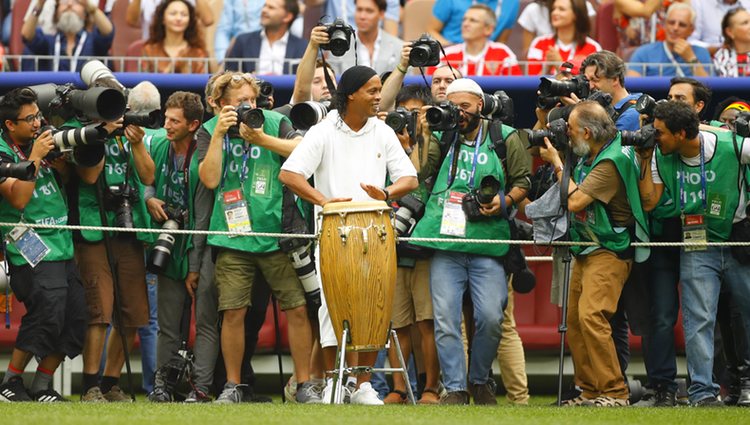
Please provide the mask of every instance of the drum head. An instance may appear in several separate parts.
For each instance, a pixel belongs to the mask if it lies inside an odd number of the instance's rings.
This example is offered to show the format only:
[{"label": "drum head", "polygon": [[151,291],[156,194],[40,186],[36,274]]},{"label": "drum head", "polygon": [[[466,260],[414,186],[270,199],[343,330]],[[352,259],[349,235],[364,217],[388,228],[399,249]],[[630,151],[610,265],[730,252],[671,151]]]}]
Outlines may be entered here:
[{"label": "drum head", "polygon": [[355,212],[386,211],[392,209],[383,201],[361,201],[357,202],[337,202],[327,203],[323,208],[322,214],[324,215]]}]

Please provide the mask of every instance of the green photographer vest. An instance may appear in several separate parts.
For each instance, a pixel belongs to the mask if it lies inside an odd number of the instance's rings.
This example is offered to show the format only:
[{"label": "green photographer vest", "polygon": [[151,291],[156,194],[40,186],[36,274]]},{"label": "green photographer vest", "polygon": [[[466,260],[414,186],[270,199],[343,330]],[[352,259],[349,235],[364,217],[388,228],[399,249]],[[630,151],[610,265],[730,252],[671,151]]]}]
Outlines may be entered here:
[{"label": "green photographer vest", "polygon": [[[455,178],[449,187],[448,183],[451,165],[451,155],[443,160],[433,188],[433,192],[428,199],[424,216],[417,225],[412,235],[413,237],[430,238],[454,239],[454,237],[440,234],[444,206],[450,197],[451,192],[467,193],[474,187],[470,187],[470,177],[476,148],[459,142],[458,151],[453,153],[458,156]],[[466,239],[482,239],[505,240],[510,239],[510,232],[507,220],[499,216],[492,216],[479,221],[466,221],[465,234]],[[505,179],[501,161],[495,151],[491,148],[490,135],[486,133],[479,147],[474,181],[476,186],[486,176],[493,175],[501,182],[501,187],[505,187]],[[505,255],[508,250],[508,245],[494,244],[478,244],[460,243],[411,242],[415,245],[446,251],[454,251],[477,255],[500,257]]]},{"label": "green photographer vest", "polygon": [[[188,211],[187,217],[188,221],[184,223],[183,230],[194,230],[193,198],[199,181],[197,157],[193,156],[194,148],[190,149],[184,160],[187,161],[187,166],[178,167],[174,162],[170,141],[157,135],[150,140],[150,154],[155,164],[155,176],[154,187],[156,191],[156,198],[165,201],[167,205],[174,207],[177,206]],[[192,246],[192,236],[181,234],[175,235],[175,243],[169,263],[163,272],[165,276],[175,280],[183,280],[187,276],[188,268],[188,253]],[[160,229],[163,223],[159,223],[151,218],[151,228]]]},{"label": "green photographer vest", "polygon": [[[649,242],[648,224],[645,213],[642,208],[638,186],[639,172],[638,161],[633,147],[621,145],[620,133],[600,151],[589,166],[581,159],[573,171],[573,177],[576,184],[580,185],[593,168],[603,161],[608,160],[613,162],[625,186],[628,200],[635,219],[634,230],[624,227],[615,227],[605,204],[597,200],[589,204],[584,211],[572,215],[571,235],[572,241],[591,242],[596,242],[599,246],[572,246],[571,251],[576,255],[586,255],[598,249],[603,248],[617,253],[625,251],[630,245],[633,235],[637,242]],[[651,251],[647,248],[635,248],[635,262],[643,262],[647,260]]]},{"label": "green photographer vest", "polygon": [[[132,207],[133,223],[136,228],[150,228],[150,217],[143,197],[144,189],[136,170],[133,158],[130,154],[130,145],[124,137],[109,138],[105,144],[105,162],[102,174],[99,178],[103,178],[107,186],[115,186],[124,183],[127,169],[131,168],[130,172],[129,185],[137,191],[138,195],[135,201],[131,203]],[[106,208],[97,199],[95,186],[79,181],[78,188],[78,203],[79,221],[82,226],[103,226],[99,208]],[[102,231],[82,230],[81,235],[87,242],[100,242],[103,238]],[[150,233],[136,233],[137,240],[150,244],[156,236]],[[105,211],[107,222],[104,226],[116,226],[115,211]],[[78,120],[72,119],[64,124],[62,128],[79,128],[83,126]]]},{"label": "green photographer vest", "polygon": [[[259,232],[281,233],[282,197],[282,185],[278,178],[282,161],[282,157],[275,153],[260,147],[246,143],[242,138],[224,138],[222,152],[222,175],[221,182],[215,190],[215,202],[210,222],[210,231],[228,231],[223,202],[225,192],[240,189],[247,204],[252,231]],[[277,239],[268,237],[211,235],[207,239],[209,245],[259,254],[273,252],[279,250]],[[278,137],[280,122],[288,118],[276,112],[264,110],[265,123],[263,129],[266,134]],[[213,134],[218,118],[215,117],[202,124],[209,134]]]},{"label": "green photographer vest", "polygon": [[[0,196],[0,221],[5,222],[18,223],[22,221],[28,223],[68,225],[68,208],[65,196],[59,186],[52,169],[42,166],[38,173],[33,194],[23,211],[17,210],[5,199]],[[73,258],[72,232],[68,230],[48,229],[34,229],[42,240],[50,249],[49,253],[43,261],[65,261]],[[14,246],[9,243],[6,245],[8,261],[14,265],[19,266],[27,265],[27,262]],[[0,151],[13,159],[15,163],[23,161],[8,144],[0,129]],[[0,228],[4,238],[12,228]]]},{"label": "green photographer vest", "polygon": [[[734,147],[731,132],[702,130],[700,134],[704,141],[704,145],[712,139],[716,139],[713,157],[705,158],[706,190],[706,210],[703,209],[701,176],[700,165],[690,166],[684,163],[678,153],[663,156],[659,150],[655,151],[657,168],[664,185],[664,190],[673,196],[673,207],[663,214],[669,213],[671,217],[679,217],[682,213],[680,209],[680,180],[682,180],[685,199],[684,214],[705,214],[709,242],[719,242],[728,241],[731,233],[733,221],[739,207],[741,189],[745,182],[745,173],[740,172],[745,168],[740,162]],[[737,149],[741,152],[744,139],[737,137]]]}]

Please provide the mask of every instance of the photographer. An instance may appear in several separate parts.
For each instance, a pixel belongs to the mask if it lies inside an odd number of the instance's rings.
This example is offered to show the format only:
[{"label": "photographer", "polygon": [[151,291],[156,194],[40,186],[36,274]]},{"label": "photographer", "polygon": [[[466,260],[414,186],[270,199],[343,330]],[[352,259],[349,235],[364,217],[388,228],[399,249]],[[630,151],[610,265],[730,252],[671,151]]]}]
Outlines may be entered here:
[{"label": "photographer", "polygon": [[[151,242],[152,234],[124,232],[105,235],[101,231],[83,230],[74,232],[75,255],[85,289],[89,318],[89,325],[83,357],[83,402],[110,401],[121,402],[130,400],[117,384],[125,361],[121,333],[125,334],[128,350],[132,349],[137,329],[149,324],[149,306],[145,279],[144,244]],[[143,184],[152,184],[154,174],[153,163],[143,143],[145,132],[141,127],[129,125],[122,131],[123,118],[113,122],[100,124],[108,133],[105,143],[89,148],[104,150],[104,169],[93,183],[75,177],[66,185],[71,223],[86,226],[102,226],[126,228],[149,228],[149,219],[143,195]],[[116,293],[118,293],[122,323],[113,323]],[[77,117],[63,124],[62,128],[80,128],[85,124]],[[106,342],[107,360],[100,378],[100,363]],[[107,338],[107,327],[115,325]]]},{"label": "photographer", "polygon": [[[629,404],[627,387],[620,369],[609,322],[616,310],[622,289],[630,273],[634,258],[639,262],[644,260],[640,252],[636,252],[629,246],[632,240],[647,240],[647,225],[637,190],[638,170],[633,149],[622,146],[615,124],[601,105],[590,100],[576,105],[570,114],[567,133],[573,152],[582,158],[571,173],[573,178],[568,183],[568,210],[574,214],[571,236],[574,241],[588,242],[596,240],[597,246],[571,246],[575,259],[569,290],[568,325],[568,339],[576,372],[575,383],[583,391],[580,396],[564,402],[567,406],[584,405],[602,407],[625,406]],[[539,149],[542,158],[554,166],[558,181],[562,181],[563,165],[557,150],[567,144],[564,135],[555,134],[555,146],[545,137],[546,148]],[[613,183],[612,176],[618,177]]]},{"label": "photographer", "polygon": [[[463,294],[468,288],[475,309],[476,331],[473,337],[469,382],[475,404],[496,404],[495,396],[488,384],[489,371],[500,341],[504,307],[507,301],[507,281],[501,258],[508,252],[508,245],[481,245],[477,244],[414,242],[415,245],[435,249],[430,271],[430,281],[435,321],[435,337],[445,386],[449,393],[440,404],[468,404],[466,368],[461,337],[461,310]],[[511,236],[504,209],[510,202],[504,192],[505,175],[500,158],[490,146],[489,124],[483,122],[479,114],[483,105],[483,92],[477,83],[468,79],[457,79],[451,83],[446,92],[455,114],[459,114],[458,127],[446,158],[441,165],[424,216],[414,231],[413,237],[463,238],[507,240]]]},{"label": "photographer", "polygon": [[[747,139],[733,138],[731,132],[714,129],[699,130],[699,118],[694,109],[679,100],[656,105],[654,112],[657,149],[643,149],[641,153],[641,166],[646,177],[638,183],[644,208],[659,218],[677,218],[684,242],[722,242],[732,240],[748,241],[742,230],[746,222],[746,190],[744,182],[744,166],[750,162],[750,144]],[[727,286],[746,324],[750,313],[750,286],[747,279],[750,268],[741,255],[745,248],[709,247],[699,245],[683,247],[679,254],[681,297],[688,363],[692,383],[688,391],[691,405],[710,407],[724,405],[718,400],[719,386],[713,381],[714,333],[719,295],[722,284]]]},{"label": "photographer", "polygon": [[[277,178],[283,157],[287,157],[299,142],[298,138],[290,140],[278,138],[280,134],[293,133],[289,121],[279,113],[262,110],[263,124],[261,128],[251,128],[246,124],[259,91],[258,83],[244,74],[228,73],[215,80],[212,99],[222,108],[219,115],[204,123],[198,141],[197,149],[200,179],[208,189],[215,189],[215,198],[209,230],[236,232],[281,232],[282,188]],[[309,381],[309,361],[312,344],[312,336],[306,309],[305,293],[288,256],[279,250],[278,243],[275,238],[247,236],[242,238],[212,235],[207,240],[216,253],[215,281],[218,291],[219,311],[223,313],[221,336],[222,348],[227,374],[227,381],[217,403],[239,403],[243,394],[240,378],[242,357],[245,347],[245,315],[250,304],[256,272],[263,274],[287,315],[290,345],[297,378],[300,384],[296,401],[308,403],[320,402],[320,396],[313,391],[313,385]]]},{"label": "photographer", "polygon": [[636,100],[640,97],[641,93],[630,94],[625,87],[625,75],[627,70],[625,62],[613,52],[604,50],[590,55],[582,62],[581,69],[588,80],[592,91],[597,90],[612,96],[611,106],[616,110],[615,123],[617,129],[634,131],[640,128],[638,112],[634,108]]},{"label": "photographer", "polygon": [[[20,227],[1,229],[6,245],[11,287],[17,298],[26,308],[8,367],[0,387],[0,401],[40,401],[51,402],[66,401],[61,395],[50,388],[53,374],[65,357],[74,358],[82,352],[86,330],[86,314],[84,292],[73,256],[71,231],[56,229],[34,229]],[[60,171],[67,165],[62,157],[52,162],[44,159],[55,146],[51,132],[47,130],[39,134],[43,118],[37,104],[36,94],[28,87],[10,90],[0,101],[0,118],[2,125],[0,148],[0,160],[9,163],[33,161],[35,169],[33,178],[28,181],[10,177],[0,179],[0,221],[67,225],[68,211],[61,186]],[[33,356],[40,362],[28,393],[23,383],[22,374]],[[89,181],[95,180],[100,164],[91,167],[80,167],[77,171]]]}]

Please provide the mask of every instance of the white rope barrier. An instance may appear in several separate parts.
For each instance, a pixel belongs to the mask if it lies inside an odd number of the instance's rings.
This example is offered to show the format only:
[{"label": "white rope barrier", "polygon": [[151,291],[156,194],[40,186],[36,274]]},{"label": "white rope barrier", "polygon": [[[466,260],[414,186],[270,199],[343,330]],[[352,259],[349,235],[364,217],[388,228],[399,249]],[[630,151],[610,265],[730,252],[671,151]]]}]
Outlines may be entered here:
[{"label": "white rope barrier", "polygon": [[[220,235],[238,237],[242,236],[251,237],[291,238],[317,240],[319,235],[309,234],[275,233],[263,232],[239,232],[196,230],[170,230],[143,228],[125,228],[100,226],[63,225],[35,223],[18,223],[0,222],[0,227],[11,228],[19,226],[24,227],[42,229],[77,230],[130,233],[167,233],[175,235],[179,234]],[[482,239],[446,238],[397,238],[398,241],[411,242],[446,243],[489,244],[523,245],[538,246],[600,246],[594,242],[554,241],[550,242],[538,242],[531,240],[502,240]],[[746,242],[632,242],[631,247],[692,247],[696,246],[717,247],[750,246],[750,241]]]}]

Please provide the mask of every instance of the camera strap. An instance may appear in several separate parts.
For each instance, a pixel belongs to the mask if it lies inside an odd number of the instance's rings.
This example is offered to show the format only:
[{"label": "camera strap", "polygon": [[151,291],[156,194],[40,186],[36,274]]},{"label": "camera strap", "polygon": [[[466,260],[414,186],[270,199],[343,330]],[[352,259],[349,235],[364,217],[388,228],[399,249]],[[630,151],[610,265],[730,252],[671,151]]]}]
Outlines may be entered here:
[{"label": "camera strap", "polygon": [[[81,35],[71,58],[70,63],[70,72],[75,72],[77,68],[78,59],[80,55],[88,37],[88,32],[84,30]],[[58,31],[55,38],[54,54],[53,65],[53,71],[55,72],[59,71],[60,60],[61,54],[61,36]]]},{"label": "camera strap", "polygon": [[[223,172],[219,188],[220,192],[223,192],[224,187],[227,177],[229,167],[229,163],[228,159],[230,155],[233,155],[229,136],[225,134],[224,139],[224,147]],[[248,143],[243,149],[242,161],[240,167],[240,186],[244,191],[244,183],[247,177],[247,167],[246,165],[251,147]]]},{"label": "camera strap", "polygon": [[[483,126],[480,125],[478,134],[474,144],[474,154],[472,160],[472,168],[469,177],[469,189],[474,189],[475,174],[479,153],[480,146],[483,134]],[[457,167],[450,166],[447,184],[447,188],[450,188],[454,181],[457,173]],[[459,153],[456,153],[456,147],[458,143],[453,143],[448,153],[449,164],[453,164],[454,155],[460,156],[460,146],[458,149]]]},{"label": "camera strap", "polygon": [[[702,135],[700,135],[700,172],[701,190],[702,194],[701,198],[704,215],[707,209],[707,188],[705,166],[705,160],[704,141]],[[684,188],[685,173],[683,167],[683,162],[679,157],[680,167],[679,189],[680,191],[680,207],[681,215],[684,216],[685,205],[687,201],[687,194]]]},{"label": "camera strap", "polygon": [[181,168],[182,178],[181,186],[183,187],[182,205],[179,206],[183,208],[188,208],[188,194],[189,188],[188,179],[188,175],[191,157],[196,145],[195,140],[192,138],[183,160],[182,167],[178,167],[177,160],[177,155],[172,145],[170,144],[168,152],[168,168],[167,172],[169,181],[172,181],[172,174]]}]

